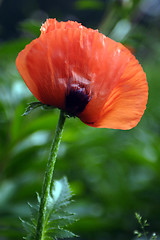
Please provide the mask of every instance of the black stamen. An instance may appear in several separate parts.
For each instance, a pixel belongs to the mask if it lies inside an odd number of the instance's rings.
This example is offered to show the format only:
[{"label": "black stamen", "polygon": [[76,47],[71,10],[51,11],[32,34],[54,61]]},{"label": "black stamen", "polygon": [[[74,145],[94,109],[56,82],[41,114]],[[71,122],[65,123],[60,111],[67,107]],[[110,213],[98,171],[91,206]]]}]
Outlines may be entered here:
[{"label": "black stamen", "polygon": [[84,86],[82,87],[76,84],[72,84],[68,86],[68,88],[66,96],[66,111],[70,114],[74,116],[78,115],[79,114],[83,111],[90,100],[92,98],[89,95],[89,94]]}]

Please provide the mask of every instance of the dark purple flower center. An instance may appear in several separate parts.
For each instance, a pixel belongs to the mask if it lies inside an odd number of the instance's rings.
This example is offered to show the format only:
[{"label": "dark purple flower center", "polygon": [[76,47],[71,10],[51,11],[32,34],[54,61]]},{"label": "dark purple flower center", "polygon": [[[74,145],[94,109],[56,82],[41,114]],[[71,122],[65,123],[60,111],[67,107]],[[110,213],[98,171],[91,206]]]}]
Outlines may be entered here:
[{"label": "dark purple flower center", "polygon": [[86,106],[89,102],[91,100],[91,96],[90,98],[89,94],[84,86],[80,86],[79,84],[72,84],[68,86],[66,97],[66,112],[74,116],[76,116],[82,112],[83,112]]}]

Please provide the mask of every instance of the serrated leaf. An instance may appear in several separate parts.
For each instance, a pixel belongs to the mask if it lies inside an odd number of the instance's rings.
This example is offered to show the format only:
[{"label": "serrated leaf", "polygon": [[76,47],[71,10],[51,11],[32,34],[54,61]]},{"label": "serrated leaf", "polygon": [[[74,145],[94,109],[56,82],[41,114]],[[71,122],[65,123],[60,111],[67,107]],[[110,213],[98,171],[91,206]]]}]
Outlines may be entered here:
[{"label": "serrated leaf", "polygon": [[28,204],[30,208],[30,211],[35,215],[36,212],[37,214],[39,207],[39,205],[33,205],[29,203]]},{"label": "serrated leaf", "polygon": [[57,219],[59,216],[70,217],[72,215],[74,218],[75,214],[75,213],[67,211],[65,208],[65,210],[63,209],[58,209],[60,210],[53,212],[55,213],[51,216],[51,220]]},{"label": "serrated leaf", "polygon": [[29,202],[28,204],[30,208],[31,215],[30,220],[32,225],[33,224],[35,227],[37,223],[38,212],[39,210],[39,205],[31,205]]},{"label": "serrated leaf", "polygon": [[75,218],[75,214],[67,211],[65,212],[61,210],[62,211],[58,211],[53,214],[52,213],[51,219],[52,221],[62,218]]},{"label": "serrated leaf", "polygon": [[33,233],[35,232],[35,226],[27,221],[24,220],[20,218],[21,221],[23,226],[26,231],[26,232]]},{"label": "serrated leaf", "polygon": [[48,235],[52,237],[52,239],[54,239],[61,238],[59,239],[70,238],[78,236],[76,235],[70,231],[62,228],[54,229],[56,228],[50,228],[47,232]]},{"label": "serrated leaf", "polygon": [[54,220],[52,220],[48,223],[48,227],[52,226],[56,225],[54,226],[64,227],[69,225],[75,222],[76,221],[75,217],[74,217],[71,215],[72,216],[60,217]]},{"label": "serrated leaf", "polygon": [[58,209],[62,207],[63,206],[68,206],[66,205],[70,204],[70,200],[72,196],[71,191],[69,187],[69,185],[66,178],[65,177],[58,181],[55,181],[54,186],[54,190],[53,188],[52,194],[54,197],[54,201],[55,209]]},{"label": "serrated leaf", "polygon": [[[54,186],[53,188],[52,195],[49,195],[49,197],[47,203],[45,219],[45,224],[43,227],[44,231],[43,236],[45,240],[57,240],[57,238],[68,238],[75,237],[76,235],[65,228],[69,225],[76,221],[75,214],[71,212],[68,211],[68,205],[72,203],[71,196],[72,198],[72,194],[70,190],[68,182],[66,178],[63,178],[59,180],[54,182]],[[29,221],[26,221],[22,220],[22,223],[24,227],[28,234],[25,239],[28,240],[32,240],[34,239],[37,226],[37,218],[39,210],[40,201],[40,197],[37,193],[38,205],[33,205],[29,204],[31,212],[31,216]]]}]

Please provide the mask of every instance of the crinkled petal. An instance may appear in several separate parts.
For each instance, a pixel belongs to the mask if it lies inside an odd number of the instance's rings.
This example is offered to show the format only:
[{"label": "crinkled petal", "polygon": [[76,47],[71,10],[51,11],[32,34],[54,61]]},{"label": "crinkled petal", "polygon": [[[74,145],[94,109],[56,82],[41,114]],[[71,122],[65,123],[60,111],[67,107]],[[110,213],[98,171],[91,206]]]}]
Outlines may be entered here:
[{"label": "crinkled petal", "polygon": [[[92,116],[92,110],[94,111],[94,106],[93,109],[88,107],[85,111],[87,112],[86,117],[84,112],[81,120],[92,127],[105,128],[121,129],[126,130],[130,129],[136,126],[140,120],[146,108],[147,101],[148,97],[148,87],[146,79],[146,75],[143,70],[141,66],[138,62],[133,55],[130,54],[130,59],[127,66],[109,95],[103,107],[100,111],[100,114],[97,115],[97,119],[93,122],[89,122],[87,116]],[[96,106],[96,101],[95,104]]]},{"label": "crinkled petal", "polygon": [[52,46],[54,47],[54,41],[56,41],[55,36],[53,39],[54,40],[52,43],[52,39],[45,37],[41,37],[33,41],[28,45],[26,46],[24,50],[20,52],[16,60],[17,69],[21,75],[25,82],[28,87],[35,97],[42,103],[52,105],[60,108],[64,108],[65,96],[65,89],[67,76],[66,76],[63,65],[64,63],[61,56],[59,51],[59,55],[56,59],[57,52],[55,51],[54,62],[53,61],[52,56],[53,51]]},{"label": "crinkled petal", "polygon": [[[97,48],[101,48],[101,51],[103,51],[103,36],[101,33],[101,39],[98,35],[99,33],[90,29],[83,28],[79,28],[75,29],[68,28],[66,29],[58,29],[49,32],[43,35],[26,46],[24,50],[20,52],[17,58],[16,63],[18,69],[27,86],[37,99],[43,103],[55,106],[61,108],[65,110],[65,98],[67,90],[67,86],[68,82],[72,82],[75,84],[84,85],[89,91],[91,82],[95,74],[95,70],[92,65],[93,61],[91,57],[92,53],[92,48],[97,43]],[[100,66],[97,59],[95,59],[95,62]],[[99,39],[95,43],[95,38]]]},{"label": "crinkled petal", "polygon": [[85,94],[88,94],[89,101],[84,109],[78,116],[83,122],[91,126],[96,127],[123,129],[129,129],[137,125],[145,110],[148,96],[148,87],[145,74],[141,66],[132,54],[122,45],[106,37],[96,30],[88,29],[75,22],[70,21],[66,22],[58,22],[54,19],[49,19],[41,26],[41,34],[39,38],[31,42],[18,56],[16,62],[17,68],[28,87],[37,99],[43,103],[51,105],[66,110],[66,97],[70,88],[85,89]]},{"label": "crinkled petal", "polygon": [[71,29],[75,28],[73,29],[80,28],[86,28],[82,26],[81,23],[76,22],[72,21],[62,22],[64,21],[59,22],[55,19],[47,19],[45,23],[43,24],[42,25],[40,31],[41,29],[41,35],[42,35],[57,29],[64,29],[73,28]]}]

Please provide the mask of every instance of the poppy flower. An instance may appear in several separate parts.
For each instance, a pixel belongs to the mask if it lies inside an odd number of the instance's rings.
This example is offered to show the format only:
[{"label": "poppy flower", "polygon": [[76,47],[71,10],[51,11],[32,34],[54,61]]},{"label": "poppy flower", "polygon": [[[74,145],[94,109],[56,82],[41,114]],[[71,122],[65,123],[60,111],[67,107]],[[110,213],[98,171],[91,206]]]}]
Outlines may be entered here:
[{"label": "poppy flower", "polygon": [[98,30],[89,29],[76,22],[71,21],[63,22],[59,22],[54,19],[48,19],[41,27],[41,33],[40,37],[34,40],[29,44],[19,54],[16,60],[17,69],[28,87],[35,97],[41,102],[61,109],[73,116],[77,116],[81,121],[90,126],[101,128],[126,129],[130,129],[137,125],[141,118],[145,110],[148,96],[148,87],[145,74],[140,64],[127,48],[98,32]]}]

